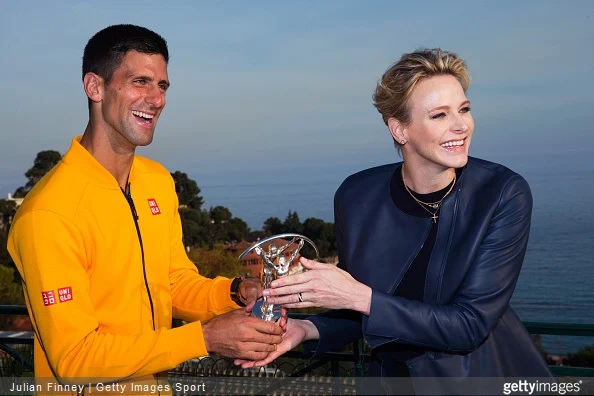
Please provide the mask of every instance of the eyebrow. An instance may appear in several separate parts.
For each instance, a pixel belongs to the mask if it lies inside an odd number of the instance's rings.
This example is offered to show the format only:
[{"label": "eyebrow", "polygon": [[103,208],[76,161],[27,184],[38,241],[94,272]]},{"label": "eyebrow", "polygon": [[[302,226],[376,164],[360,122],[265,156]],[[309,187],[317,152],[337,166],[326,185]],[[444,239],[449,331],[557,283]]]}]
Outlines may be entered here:
[{"label": "eyebrow", "polygon": [[[450,108],[449,106],[445,105],[443,106],[439,106],[428,110],[428,113],[438,110],[445,110]],[[460,107],[470,104],[470,100],[467,99],[458,106]]]}]

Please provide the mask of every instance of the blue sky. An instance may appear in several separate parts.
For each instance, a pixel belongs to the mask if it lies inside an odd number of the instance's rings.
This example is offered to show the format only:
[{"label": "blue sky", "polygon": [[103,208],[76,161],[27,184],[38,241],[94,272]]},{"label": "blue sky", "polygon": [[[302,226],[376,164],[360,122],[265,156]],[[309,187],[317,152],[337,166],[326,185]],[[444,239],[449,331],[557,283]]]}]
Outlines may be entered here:
[{"label": "blue sky", "polygon": [[504,157],[547,158],[541,154],[594,153],[592,118],[594,105],[594,1],[531,1],[438,2],[370,1],[289,1],[283,2],[197,1],[175,2],[3,2],[0,17],[0,73],[4,87],[0,100],[0,198],[26,182],[23,173],[31,166],[36,153],[50,148],[65,153],[72,137],[83,132],[87,119],[86,99],[81,84],[81,57],[85,43],[96,31],[115,23],[135,23],[151,28],[167,39],[170,50],[169,74],[172,86],[152,145],[138,152],[162,162],[168,169],[185,171],[199,182],[224,179],[231,183],[273,166],[278,176],[288,171],[314,178],[323,170],[343,167],[357,169],[398,160],[388,132],[372,103],[371,95],[380,76],[403,53],[422,47],[439,47],[456,52],[467,60],[472,79],[469,95],[476,124],[471,154],[489,159]]}]

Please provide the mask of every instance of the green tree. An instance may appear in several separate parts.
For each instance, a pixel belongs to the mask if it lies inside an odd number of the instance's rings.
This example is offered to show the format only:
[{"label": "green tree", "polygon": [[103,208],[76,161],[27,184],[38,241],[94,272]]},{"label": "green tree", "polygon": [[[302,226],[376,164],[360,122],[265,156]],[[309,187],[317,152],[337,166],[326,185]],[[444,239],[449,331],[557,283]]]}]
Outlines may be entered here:
[{"label": "green tree", "polygon": [[336,240],[334,229],[334,225],[332,223],[328,223],[320,219],[314,218],[307,218],[303,224],[303,234],[311,239],[317,246],[321,258],[331,257],[337,255]]},{"label": "green tree", "polygon": [[16,211],[16,205],[14,201],[7,201],[9,200],[0,199],[0,265],[4,265],[10,268],[15,268],[14,263],[7,249],[7,238],[10,227],[10,223]]},{"label": "green tree", "polygon": [[582,349],[575,354],[571,354],[564,360],[564,364],[571,366],[578,367],[594,367],[594,345],[587,347]]},{"label": "green tree", "polygon": [[188,257],[195,264],[200,274],[210,278],[218,276],[234,277],[243,274],[243,268],[240,260],[231,253],[225,250],[219,244],[212,249],[202,248],[203,247],[191,249],[188,253]]},{"label": "green tree", "polygon": [[284,232],[285,232],[283,223],[282,222],[278,217],[269,217],[269,218],[265,220],[263,227],[264,232],[268,234],[269,235],[273,235],[280,234]]},{"label": "green tree", "polygon": [[10,215],[10,216],[14,215],[14,214],[16,210],[16,203],[13,201],[9,201],[5,199],[0,199],[0,214],[5,215]]},{"label": "green tree", "polygon": [[228,208],[221,206],[217,206],[215,207],[210,209],[210,219],[214,221],[214,223],[222,223],[230,221],[232,217],[233,217],[231,212]]},{"label": "green tree", "polygon": [[[0,300],[1,304],[10,305],[24,305],[24,296],[20,279],[16,270],[5,265],[5,262],[0,261]],[[0,330],[10,330],[15,319],[24,317],[21,316],[9,315],[0,315]]]},{"label": "green tree", "polygon": [[295,210],[295,212],[289,211],[287,216],[283,224],[286,231],[284,232],[297,233],[301,234],[303,231],[303,226],[300,221],[299,216]]},{"label": "green tree", "polygon": [[52,150],[46,150],[38,153],[34,161],[34,165],[25,174],[28,180],[25,186],[20,187],[15,191],[14,196],[21,198],[25,196],[43,176],[53,168],[60,160],[62,156],[58,151]]},{"label": "green tree", "polygon": [[15,270],[4,265],[0,265],[0,301],[2,301],[2,304],[13,305],[20,305],[24,304],[24,296],[21,284],[14,281],[15,277]]},{"label": "green tree", "polygon": [[227,223],[227,234],[226,239],[229,241],[240,241],[245,238],[249,235],[251,231],[246,222],[240,218],[234,217]]},{"label": "green tree", "polygon": [[228,208],[221,206],[217,206],[210,209],[210,222],[208,226],[208,237],[206,243],[211,248],[218,243],[225,243],[242,240],[250,231],[250,230],[246,223],[240,218],[233,217],[232,213]]},{"label": "green tree", "polygon": [[245,240],[252,242],[256,241],[260,239],[263,239],[270,235],[265,232],[266,231],[260,230],[254,230],[252,231],[251,231],[247,234],[244,237]]},{"label": "green tree", "polygon": [[14,201],[9,201],[4,199],[0,199],[0,233],[5,232],[3,233],[8,233],[10,223],[12,218],[16,212],[16,205]]},{"label": "green tree", "polygon": [[189,208],[180,208],[179,212],[182,225],[183,241],[185,246],[193,247],[198,246],[204,243],[208,240],[208,231],[210,220],[208,213],[200,210]]},{"label": "green tree", "polygon": [[11,269],[16,268],[14,263],[7,249],[7,237],[5,233],[4,232],[0,232],[0,266],[5,266],[11,268]]},{"label": "green tree", "polygon": [[174,178],[176,192],[178,196],[179,204],[181,205],[185,205],[190,208],[200,210],[204,202],[203,198],[199,195],[201,191],[196,182],[190,178],[189,178],[187,174],[180,171],[176,171],[170,175]]}]

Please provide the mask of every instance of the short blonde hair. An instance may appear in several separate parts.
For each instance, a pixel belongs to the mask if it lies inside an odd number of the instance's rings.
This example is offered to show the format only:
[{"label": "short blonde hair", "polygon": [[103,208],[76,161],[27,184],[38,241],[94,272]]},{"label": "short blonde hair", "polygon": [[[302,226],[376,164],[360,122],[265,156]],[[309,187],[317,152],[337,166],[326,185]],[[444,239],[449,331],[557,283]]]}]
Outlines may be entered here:
[{"label": "short blonde hair", "polygon": [[405,125],[410,123],[410,110],[408,102],[411,95],[418,82],[425,78],[442,75],[452,75],[459,81],[465,93],[470,85],[470,78],[465,61],[460,58],[454,53],[436,49],[420,49],[414,52],[405,54],[384,73],[373,94],[374,105],[382,116],[384,121],[388,126],[388,120],[393,117]]}]

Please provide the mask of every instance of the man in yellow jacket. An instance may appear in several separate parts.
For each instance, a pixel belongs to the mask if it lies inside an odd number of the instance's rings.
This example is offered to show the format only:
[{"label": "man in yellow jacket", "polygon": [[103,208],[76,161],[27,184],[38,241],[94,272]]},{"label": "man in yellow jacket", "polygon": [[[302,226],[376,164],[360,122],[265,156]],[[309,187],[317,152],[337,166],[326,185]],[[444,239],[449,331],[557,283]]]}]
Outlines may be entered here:
[{"label": "man in yellow jacket", "polygon": [[[35,377],[64,379],[81,377],[127,379],[154,375],[189,359],[213,353],[233,358],[261,360],[281,342],[280,325],[253,318],[240,305],[247,303],[249,289],[258,292],[259,282],[219,277],[211,279],[201,276],[185,253],[175,185],[169,172],[160,164],[135,154],[135,147],[151,144],[157,121],[164,107],[169,81],[167,71],[168,51],[165,39],[148,29],[131,25],[115,25],[100,31],[89,40],[83,55],[83,84],[89,105],[89,122],[83,135],[73,139],[71,147],[60,162],[29,193],[15,216],[9,236],[8,247],[22,277],[26,302],[34,328]],[[191,323],[172,329],[172,316]]]}]

